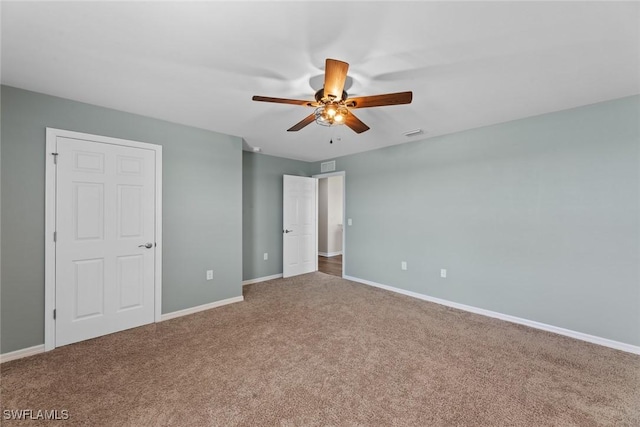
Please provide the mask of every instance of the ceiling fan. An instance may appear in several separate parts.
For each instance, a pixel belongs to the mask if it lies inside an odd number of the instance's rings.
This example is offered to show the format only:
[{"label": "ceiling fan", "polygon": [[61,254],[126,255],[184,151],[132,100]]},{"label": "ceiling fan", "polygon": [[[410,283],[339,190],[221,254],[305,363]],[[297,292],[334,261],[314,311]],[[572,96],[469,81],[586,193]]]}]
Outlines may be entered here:
[{"label": "ceiling fan", "polygon": [[252,100],[257,101],[298,105],[315,108],[314,112],[287,130],[290,131],[298,131],[313,122],[326,126],[344,124],[359,134],[370,129],[367,125],[357,118],[351,111],[352,109],[405,104],[412,103],[412,91],[369,96],[349,98],[347,93],[344,89],[349,64],[335,59],[326,59],[324,87],[315,93],[315,101],[311,101],[257,96],[253,96]]}]

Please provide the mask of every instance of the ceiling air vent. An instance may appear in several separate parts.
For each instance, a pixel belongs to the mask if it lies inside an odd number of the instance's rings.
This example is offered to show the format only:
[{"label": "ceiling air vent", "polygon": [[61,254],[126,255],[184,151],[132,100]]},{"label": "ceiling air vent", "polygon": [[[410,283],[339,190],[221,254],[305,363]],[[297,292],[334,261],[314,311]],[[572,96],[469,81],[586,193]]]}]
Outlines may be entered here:
[{"label": "ceiling air vent", "polygon": [[403,133],[403,135],[409,137],[423,134],[425,132],[421,129],[415,129]]},{"label": "ceiling air vent", "polygon": [[323,173],[328,172],[335,171],[336,167],[336,164],[334,159],[333,161],[325,162],[321,163],[321,172]]}]

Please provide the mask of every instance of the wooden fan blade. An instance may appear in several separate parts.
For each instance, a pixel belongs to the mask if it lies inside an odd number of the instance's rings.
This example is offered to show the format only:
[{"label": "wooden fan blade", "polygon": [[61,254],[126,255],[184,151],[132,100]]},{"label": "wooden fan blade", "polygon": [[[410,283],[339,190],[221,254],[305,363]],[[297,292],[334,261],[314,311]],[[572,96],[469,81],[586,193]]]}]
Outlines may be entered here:
[{"label": "wooden fan blade", "polygon": [[298,131],[311,123],[315,121],[315,113],[312,113],[296,124],[287,130],[287,131],[291,132],[292,131]]},{"label": "wooden fan blade", "polygon": [[349,113],[346,118],[344,124],[359,134],[366,131],[370,129],[367,125],[357,118],[353,113],[349,112]]},{"label": "wooden fan blade", "polygon": [[395,105],[408,104],[412,102],[412,92],[410,91],[405,92],[359,97],[350,98],[346,100],[346,105],[350,108],[366,108],[391,105]]},{"label": "wooden fan blade", "polygon": [[331,95],[338,99],[341,99],[346,79],[349,66],[348,63],[333,59],[326,59],[325,68],[324,93],[325,97]]},{"label": "wooden fan blade", "polygon": [[259,96],[253,96],[252,99],[254,101],[269,102],[276,103],[289,104],[307,106],[313,106],[314,103],[311,101],[300,100],[280,98],[269,97]]}]

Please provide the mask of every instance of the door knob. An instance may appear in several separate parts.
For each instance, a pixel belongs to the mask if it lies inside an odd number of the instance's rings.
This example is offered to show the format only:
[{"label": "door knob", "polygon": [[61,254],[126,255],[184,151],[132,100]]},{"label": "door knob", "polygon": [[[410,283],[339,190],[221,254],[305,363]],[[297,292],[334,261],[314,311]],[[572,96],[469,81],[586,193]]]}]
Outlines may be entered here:
[{"label": "door knob", "polygon": [[289,233],[294,231],[292,230],[285,230],[287,229],[283,230],[284,233]]},{"label": "door knob", "polygon": [[153,247],[153,244],[151,243],[147,243],[143,245],[139,245],[138,247],[143,247],[148,249]]}]

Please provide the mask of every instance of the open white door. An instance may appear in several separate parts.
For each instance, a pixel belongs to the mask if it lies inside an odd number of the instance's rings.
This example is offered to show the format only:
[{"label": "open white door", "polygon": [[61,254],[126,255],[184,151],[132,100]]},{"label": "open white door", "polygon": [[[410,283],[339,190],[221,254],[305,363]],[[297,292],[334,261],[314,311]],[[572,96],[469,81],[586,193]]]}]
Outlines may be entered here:
[{"label": "open white door", "polygon": [[317,271],[317,180],[313,178],[284,175],[283,184],[283,277],[289,277],[310,272]]}]

